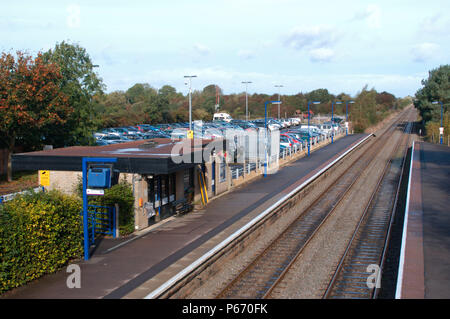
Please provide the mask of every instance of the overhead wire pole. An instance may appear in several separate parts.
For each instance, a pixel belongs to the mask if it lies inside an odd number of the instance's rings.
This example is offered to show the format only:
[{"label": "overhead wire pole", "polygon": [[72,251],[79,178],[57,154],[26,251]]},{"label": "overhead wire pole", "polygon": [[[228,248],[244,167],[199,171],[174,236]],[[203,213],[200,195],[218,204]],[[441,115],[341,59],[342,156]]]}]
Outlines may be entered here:
[{"label": "overhead wire pole", "polygon": [[440,125],[439,132],[440,140],[440,144],[443,144],[444,126],[443,128],[443,103],[440,101],[435,101],[431,103],[434,104],[438,104],[439,102],[441,106],[440,119]]},{"label": "overhead wire pole", "polygon": [[191,91],[191,79],[198,76],[194,75],[185,75],[184,78],[189,78],[189,130],[192,131],[192,108]]},{"label": "overhead wire pole", "polygon": [[333,143],[334,139],[334,131],[333,122],[334,104],[342,104],[342,102],[338,101],[336,102],[332,101],[332,105],[331,122],[332,132],[331,139],[331,143]]},{"label": "overhead wire pole", "polygon": [[[281,101],[280,96],[280,88],[284,86],[282,85],[276,85],[274,86],[278,88],[278,101]],[[282,103],[278,104],[278,119],[280,119],[280,104]]]},{"label": "overhead wire pole", "polygon": [[346,136],[348,136],[348,125],[349,127],[348,118],[348,104],[350,103],[354,104],[352,103],[356,103],[352,100],[350,100],[346,102],[346,123],[345,121],[346,129]]},{"label": "overhead wire pole", "polygon": [[320,104],[320,101],[312,101],[314,102],[309,102],[307,103],[308,109],[308,146],[308,156],[310,156],[311,140],[310,122],[310,104]]},{"label": "overhead wire pole", "polygon": [[246,90],[245,89],[246,95],[246,121],[248,121],[248,98],[247,87],[248,89],[247,85],[253,83],[250,81],[244,81],[241,83],[245,84]]}]

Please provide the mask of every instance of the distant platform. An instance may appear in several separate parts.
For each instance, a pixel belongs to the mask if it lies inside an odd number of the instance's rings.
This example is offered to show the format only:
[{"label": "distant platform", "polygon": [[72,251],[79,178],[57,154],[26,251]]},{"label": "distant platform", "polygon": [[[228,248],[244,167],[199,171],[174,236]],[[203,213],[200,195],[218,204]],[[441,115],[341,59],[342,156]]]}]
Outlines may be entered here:
[{"label": "distant platform", "polygon": [[415,142],[413,146],[406,207],[405,218],[396,295],[397,299],[450,299],[450,152],[450,148],[446,146],[422,142]]}]

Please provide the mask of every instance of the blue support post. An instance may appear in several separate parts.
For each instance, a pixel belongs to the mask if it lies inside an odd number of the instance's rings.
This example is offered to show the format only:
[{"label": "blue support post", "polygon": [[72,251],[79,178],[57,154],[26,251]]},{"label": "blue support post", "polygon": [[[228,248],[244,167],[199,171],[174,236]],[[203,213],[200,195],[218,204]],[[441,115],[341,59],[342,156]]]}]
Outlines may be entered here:
[{"label": "blue support post", "polygon": [[310,102],[308,102],[308,156],[310,156]]},{"label": "blue support post", "polygon": [[440,125],[441,124],[440,126],[442,131],[442,134],[440,134],[440,143],[442,146],[443,142],[443,104],[440,100],[441,108],[441,121]]},{"label": "blue support post", "polygon": [[88,215],[87,211],[88,205],[87,195],[86,191],[87,187],[87,159],[83,158],[82,162],[83,194],[83,222],[84,244],[84,259],[87,260],[89,259],[89,243],[88,222]]},{"label": "blue support post", "polygon": [[267,104],[271,102],[267,101],[265,103],[265,126],[264,124],[265,130],[265,136],[264,147],[265,153],[264,151],[265,156],[264,165],[264,177],[267,177]]},{"label": "blue support post", "polygon": [[348,105],[349,101],[346,101],[346,136],[348,136]]},{"label": "blue support post", "polygon": [[334,132],[333,123],[333,119],[334,101],[332,101],[332,110],[331,119],[332,129],[331,140],[332,145],[333,143]]},{"label": "blue support post", "polygon": [[[87,260],[89,259],[89,250],[90,246],[88,222],[88,199],[86,189],[87,191],[87,163],[113,163],[117,162],[117,158],[87,158],[83,157],[82,160],[82,171],[83,193],[83,222],[84,244],[84,259]],[[94,223],[93,226],[94,228]]]}]

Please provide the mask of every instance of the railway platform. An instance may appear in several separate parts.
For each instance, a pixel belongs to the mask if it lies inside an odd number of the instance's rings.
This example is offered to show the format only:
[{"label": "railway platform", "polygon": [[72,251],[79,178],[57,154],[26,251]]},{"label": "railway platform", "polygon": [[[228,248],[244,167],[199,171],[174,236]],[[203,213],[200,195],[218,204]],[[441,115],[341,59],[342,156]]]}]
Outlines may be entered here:
[{"label": "railway platform", "polygon": [[250,183],[240,186],[210,202],[205,209],[197,211],[178,217],[173,217],[150,228],[131,238],[105,240],[97,248],[90,260],[76,262],[80,268],[81,288],[68,288],[67,281],[70,274],[65,269],[32,282],[27,285],[6,293],[1,298],[39,298],[58,299],[81,298],[85,299],[106,298],[143,298],[153,289],[188,265],[199,256],[213,247],[222,239],[243,225],[319,171],[353,146],[367,138],[367,134],[356,134],[343,137],[315,151],[308,157],[303,157],[284,166],[275,174],[259,178]]},{"label": "railway platform", "polygon": [[450,148],[444,145],[440,145],[423,142],[415,142],[412,150],[410,171],[405,213],[405,220],[404,224],[396,293],[396,299],[450,299],[450,185],[449,181],[450,173]]}]

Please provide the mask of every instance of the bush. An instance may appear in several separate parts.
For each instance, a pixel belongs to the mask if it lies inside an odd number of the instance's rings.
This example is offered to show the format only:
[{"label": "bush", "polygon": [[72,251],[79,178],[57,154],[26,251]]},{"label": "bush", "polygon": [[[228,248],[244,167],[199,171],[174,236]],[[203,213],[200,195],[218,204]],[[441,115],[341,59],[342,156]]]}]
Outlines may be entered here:
[{"label": "bush", "polygon": [[105,194],[102,196],[89,196],[89,204],[104,206],[113,206],[117,203],[119,206],[119,227],[120,235],[126,235],[132,233],[134,230],[134,198],[132,188],[130,184],[125,181],[121,181],[121,182],[115,185],[108,189],[105,189]]},{"label": "bush", "polygon": [[82,219],[80,215],[82,208],[82,203],[77,197],[65,195],[57,191],[52,191],[45,193],[36,193],[20,196],[0,206],[0,293],[24,284],[45,274],[54,272],[66,264],[72,259],[81,257],[83,252],[82,241]]}]

